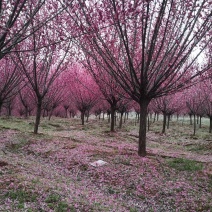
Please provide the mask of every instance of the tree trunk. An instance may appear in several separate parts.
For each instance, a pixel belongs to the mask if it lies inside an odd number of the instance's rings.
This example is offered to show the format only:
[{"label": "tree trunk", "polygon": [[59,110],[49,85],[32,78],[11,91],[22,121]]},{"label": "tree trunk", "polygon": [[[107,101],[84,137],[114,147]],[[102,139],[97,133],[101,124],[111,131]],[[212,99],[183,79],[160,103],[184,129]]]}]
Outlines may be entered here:
[{"label": "tree trunk", "polygon": [[140,102],[140,117],[139,134],[139,142],[138,151],[138,155],[144,157],[146,156],[146,133],[147,117],[147,109],[149,102],[148,100],[144,100]]},{"label": "tree trunk", "polygon": [[39,99],[37,104],[36,119],[34,127],[34,134],[37,134],[38,132],[38,127],[40,123],[40,121],[42,109],[41,110],[42,104],[42,100]]},{"label": "tree trunk", "polygon": [[85,112],[81,111],[81,117],[82,125],[84,125]]},{"label": "tree trunk", "polygon": [[167,125],[167,129],[169,129],[170,123],[170,121],[171,115],[168,115]]},{"label": "tree trunk", "polygon": [[124,124],[126,122],[126,118],[127,114],[125,111],[124,116]]},{"label": "tree trunk", "polygon": [[192,125],[192,116],[193,115],[189,114],[190,120],[190,125]]},{"label": "tree trunk", "polygon": [[123,117],[124,112],[123,114],[121,111],[120,116],[119,129],[123,128],[122,127],[122,123]]},{"label": "tree trunk", "polygon": [[212,133],[212,115],[210,118],[210,122],[209,133]]},{"label": "tree trunk", "polygon": [[199,119],[199,128],[202,128],[202,116],[200,116]]},{"label": "tree trunk", "polygon": [[193,135],[196,135],[196,115],[194,113],[194,128]]},{"label": "tree trunk", "polygon": [[166,113],[163,113],[163,124],[162,133],[165,133],[166,125],[166,117],[167,119]]},{"label": "tree trunk", "polygon": [[114,130],[115,122],[115,107],[113,106],[111,106],[111,126],[110,131],[112,132],[116,131]]},{"label": "tree trunk", "polygon": [[87,111],[86,117],[86,121],[88,124],[89,115],[89,111]]}]

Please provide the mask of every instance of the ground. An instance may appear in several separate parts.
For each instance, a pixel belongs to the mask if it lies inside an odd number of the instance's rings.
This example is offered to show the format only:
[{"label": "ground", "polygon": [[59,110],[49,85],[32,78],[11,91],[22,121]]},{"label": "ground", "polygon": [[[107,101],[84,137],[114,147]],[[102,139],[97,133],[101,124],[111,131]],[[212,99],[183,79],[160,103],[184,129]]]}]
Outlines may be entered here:
[{"label": "ground", "polygon": [[[107,120],[92,119],[82,127],[79,119],[64,119],[54,118],[50,121],[42,119],[38,135],[33,135],[33,119],[9,118],[0,118],[0,211],[56,211],[60,212],[67,211],[128,211],[133,212],[140,211],[169,211],[212,211],[212,202],[211,198],[212,190],[212,136],[208,132],[208,123],[203,124],[202,128],[197,130],[197,135],[192,136],[192,128],[187,121],[173,119],[171,125],[166,134],[161,134],[162,122],[158,121],[151,123],[150,130],[147,134],[147,157],[143,158],[137,156],[138,125],[132,117],[124,125],[122,129],[117,129],[115,133],[110,133]],[[94,167],[89,164],[97,160],[103,160],[108,163],[100,167]]]}]

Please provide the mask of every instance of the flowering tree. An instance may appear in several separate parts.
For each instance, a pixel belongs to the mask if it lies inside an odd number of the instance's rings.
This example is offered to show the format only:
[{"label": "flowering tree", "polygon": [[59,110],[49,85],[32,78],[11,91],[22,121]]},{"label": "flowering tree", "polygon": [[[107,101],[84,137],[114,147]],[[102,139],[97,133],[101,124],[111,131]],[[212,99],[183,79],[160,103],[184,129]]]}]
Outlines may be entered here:
[{"label": "flowering tree", "polygon": [[[184,107],[184,102],[182,97],[182,93],[177,93],[174,95],[169,95],[161,97],[158,98],[154,100],[154,105],[155,111],[161,112],[163,115],[163,124],[162,133],[165,133],[166,125],[168,129],[169,127],[170,119],[171,115],[172,115],[177,112],[183,109]],[[167,119],[168,117],[168,121]]]},{"label": "flowering tree", "polygon": [[209,77],[208,80],[205,81],[203,85],[202,94],[204,99],[203,104],[203,108],[204,112],[210,120],[209,131],[209,133],[212,133],[212,76],[211,72],[212,71],[208,72]]},{"label": "flowering tree", "polygon": [[[45,25],[47,24],[59,15],[65,10],[66,6],[60,4],[54,0],[1,0],[0,3],[0,59],[4,57],[7,54],[14,51],[17,44],[19,44]],[[70,5],[73,1],[69,1],[66,5]],[[40,20],[35,23],[38,18]],[[60,37],[57,38],[60,39]]]},{"label": "flowering tree", "polygon": [[43,114],[44,116],[48,116],[49,120],[50,120],[52,116],[54,111],[63,101],[65,94],[65,90],[63,89],[64,85],[60,78],[58,81],[58,77],[53,83],[49,90],[45,96],[43,102],[42,109],[43,107]]},{"label": "flowering tree", "polygon": [[31,115],[31,112],[35,109],[36,103],[34,93],[33,93],[28,85],[24,86],[23,86],[21,90],[19,90],[19,92],[17,96],[17,102],[19,109],[20,115],[24,115],[25,117],[26,118]]},{"label": "flowering tree", "polygon": [[[36,1],[30,0],[22,0],[24,1],[18,0],[15,1],[11,0],[4,0],[0,1],[0,59],[4,57],[7,54],[19,43],[28,37],[30,32],[30,24],[38,12],[44,4],[46,0],[40,0]],[[28,10],[31,10],[31,14],[27,14]]]},{"label": "flowering tree", "polygon": [[[154,98],[169,94],[188,86],[191,81],[194,82],[196,77],[210,67],[210,63],[198,70],[193,66],[198,57],[203,53],[205,48],[212,39],[210,35],[212,27],[210,4],[208,0],[198,1],[199,0],[185,1],[162,0],[142,1],[130,1],[126,0],[120,1],[111,0],[91,1],[78,0],[74,6],[67,11],[71,21],[66,24],[76,28],[75,33],[79,31],[77,43],[88,57],[96,64],[102,67],[125,91],[134,100],[140,105],[140,119],[139,142],[138,153],[141,157],[146,155],[146,117],[148,104]],[[195,56],[191,53],[195,50]]]},{"label": "flowering tree", "polygon": [[4,103],[6,103],[10,102],[11,99],[13,99],[20,89],[21,87],[20,85],[22,80],[22,76],[18,73],[16,73],[17,71],[17,67],[12,63],[13,62],[6,57],[4,59],[0,60],[0,111],[1,113],[1,108]]},{"label": "flowering tree", "polygon": [[70,89],[72,101],[73,101],[76,107],[80,112],[81,113],[81,117],[82,125],[84,125],[84,119],[87,112],[87,116],[88,115],[90,111],[95,105],[98,102],[100,95],[98,88],[95,83],[92,79],[86,72],[85,70],[78,65],[76,65],[72,68],[76,69],[73,71],[74,75],[70,76]]},{"label": "flowering tree", "polygon": [[[71,43],[60,43],[60,45],[49,45],[54,38],[58,36],[57,33],[47,26],[44,29],[44,27],[38,31],[34,32],[31,37],[25,40],[24,46],[18,47],[24,49],[24,48],[28,49],[32,49],[32,51],[26,51],[16,52],[16,57],[13,58],[14,63],[18,66],[19,70],[25,77],[25,79],[34,93],[36,98],[37,108],[35,125],[34,129],[34,133],[37,134],[38,132],[38,128],[40,121],[42,106],[44,98],[49,91],[53,83],[57,78],[60,74],[62,72],[66,69],[68,62],[64,60],[68,54],[68,50]],[[39,48],[45,46],[45,48]]]},{"label": "flowering tree", "polygon": [[[120,101],[119,101],[117,105],[117,109],[120,114],[120,119],[119,126],[120,130],[122,128],[123,118],[124,113],[126,114],[131,109],[132,105],[132,100],[128,99],[124,99]],[[125,119],[124,120],[125,122]]]},{"label": "flowering tree", "polygon": [[89,73],[91,75],[98,86],[100,91],[101,91],[103,98],[104,96],[105,101],[107,101],[110,106],[110,115],[111,119],[110,120],[111,124],[110,129],[111,132],[114,132],[115,122],[115,112],[117,109],[118,104],[120,100],[124,99],[124,92],[111,75],[104,71],[101,67],[94,63],[92,65],[91,62],[88,57],[87,59],[87,64],[84,63],[84,65],[87,69]]}]

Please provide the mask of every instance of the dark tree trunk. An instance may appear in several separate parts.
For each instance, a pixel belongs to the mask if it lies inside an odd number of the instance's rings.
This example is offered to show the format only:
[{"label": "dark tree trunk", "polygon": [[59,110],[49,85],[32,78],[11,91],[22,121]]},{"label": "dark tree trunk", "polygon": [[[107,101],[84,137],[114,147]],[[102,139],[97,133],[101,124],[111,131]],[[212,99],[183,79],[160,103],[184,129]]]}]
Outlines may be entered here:
[{"label": "dark tree trunk", "polygon": [[118,113],[117,115],[115,111],[114,116],[114,125],[116,126],[117,121],[118,117]]},{"label": "dark tree trunk", "polygon": [[116,131],[114,130],[115,124],[115,107],[113,106],[111,106],[111,124],[110,131],[112,132]]},{"label": "dark tree trunk", "polygon": [[194,126],[193,135],[196,135],[196,115],[194,113]]},{"label": "dark tree trunk", "polygon": [[123,115],[124,113],[121,112],[120,115],[120,119],[119,126],[120,130],[122,127]]},{"label": "dark tree trunk", "polygon": [[28,110],[27,106],[23,107],[25,108],[25,112],[24,115],[27,120],[28,116]]},{"label": "dark tree trunk", "polygon": [[124,116],[124,124],[126,122],[126,118],[127,114],[125,111]]},{"label": "dark tree trunk", "polygon": [[165,133],[166,125],[166,120],[167,116],[166,113],[163,113],[163,124],[162,133]]},{"label": "dark tree trunk", "polygon": [[81,111],[81,117],[82,125],[84,125],[85,119],[84,121],[85,116],[85,112],[83,111]]},{"label": "dark tree trunk", "polygon": [[147,117],[147,110],[149,102],[148,100],[144,100],[140,102],[140,118],[139,135],[139,142],[138,151],[138,155],[144,157],[146,156],[146,133]]},{"label": "dark tree trunk", "polygon": [[199,119],[199,128],[202,128],[202,116],[200,116]]},{"label": "dark tree trunk", "polygon": [[189,114],[190,120],[190,125],[192,125],[192,116],[193,115]]},{"label": "dark tree trunk", "polygon": [[212,115],[210,118],[210,122],[209,133],[212,133]]},{"label": "dark tree trunk", "polygon": [[53,112],[53,110],[55,109],[51,109],[51,111],[49,113],[49,122],[52,116]]},{"label": "dark tree trunk", "polygon": [[103,111],[103,118],[102,118],[104,121],[104,117],[105,113]]},{"label": "dark tree trunk", "polygon": [[111,120],[110,116],[111,118],[111,113],[108,113],[108,123],[110,123],[110,118]]},{"label": "dark tree trunk", "polygon": [[38,133],[38,129],[40,122],[41,115],[42,109],[42,99],[39,99],[37,105],[36,118],[34,128],[34,134],[37,134]]},{"label": "dark tree trunk", "polygon": [[150,113],[150,115],[149,119],[152,120],[152,113]]}]

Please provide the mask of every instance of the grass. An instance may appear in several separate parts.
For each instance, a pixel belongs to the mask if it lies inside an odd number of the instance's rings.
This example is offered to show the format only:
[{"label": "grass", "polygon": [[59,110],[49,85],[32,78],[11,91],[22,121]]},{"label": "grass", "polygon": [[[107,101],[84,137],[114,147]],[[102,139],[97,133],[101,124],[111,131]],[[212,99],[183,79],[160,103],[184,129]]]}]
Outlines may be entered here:
[{"label": "grass", "polygon": [[29,202],[35,202],[37,199],[37,195],[27,191],[20,189],[16,190],[12,190],[6,193],[5,196],[5,197],[9,198],[14,201],[18,201],[20,206],[24,204],[22,203]]},{"label": "grass", "polygon": [[[183,126],[173,119],[165,135],[161,135],[162,120],[151,124],[150,130],[147,134],[147,151],[158,149],[162,150],[160,163],[156,160],[155,155],[149,156],[142,162],[141,158],[137,157],[135,149],[137,147],[138,125],[133,125],[133,121],[129,120],[124,124],[122,129],[118,129],[118,121],[115,133],[110,133],[107,120],[91,120],[82,127],[79,119],[65,119],[53,117],[50,121],[42,118],[38,136],[33,134],[32,118],[27,120],[15,118],[8,119],[0,118],[0,128],[3,134],[2,138],[7,144],[7,154],[1,154],[5,157],[0,162],[0,180],[4,186],[3,189],[7,190],[6,195],[1,195],[0,212],[3,203],[3,211],[7,211],[5,200],[10,199],[13,207],[9,211],[54,211],[58,212],[73,211],[114,211],[118,208],[123,211],[144,211],[141,207],[146,205],[146,211],[153,211],[151,201],[156,199],[154,211],[162,210],[163,206],[169,206],[170,211],[177,208],[181,211],[189,211],[185,206],[188,201],[188,206],[192,206],[192,211],[198,211],[194,201],[200,201],[199,210],[205,211],[210,210],[210,190],[212,186],[212,178],[206,176],[202,163],[186,159],[187,153],[198,156],[199,154],[206,156],[210,154],[209,146],[211,138],[206,125],[197,131],[196,139],[192,139],[192,126],[185,122]],[[92,167],[88,164],[98,159],[103,159],[109,163],[104,167]],[[184,182],[185,187],[177,189],[172,188],[172,181]],[[17,178],[22,189],[15,189],[8,186]],[[175,202],[177,194],[187,202],[182,206]],[[173,152],[173,157],[186,157],[184,158],[171,158],[165,154]],[[8,174],[8,170],[13,170],[14,173]],[[118,205],[113,207],[112,200]],[[28,150],[37,154],[28,154]],[[175,201],[167,200],[169,196]],[[188,198],[185,193],[193,196]],[[157,195],[163,192],[159,199]],[[74,159],[77,164],[72,164]],[[198,192],[200,197],[195,197]],[[65,159],[59,160],[60,156]],[[85,149],[88,143],[89,148]],[[31,161],[28,164],[25,160]],[[177,153],[186,153],[182,155]],[[15,169],[11,168],[13,164]]]},{"label": "grass", "polygon": [[69,206],[66,202],[61,200],[61,196],[58,194],[53,193],[51,194],[47,197],[45,201],[48,205],[50,209],[54,209],[55,212],[65,212],[69,211],[74,212],[76,211],[74,207],[73,206]]},{"label": "grass", "polygon": [[177,170],[182,171],[199,171],[203,169],[203,164],[195,161],[182,158],[176,158],[172,159],[168,159],[168,161],[167,161],[169,166]]}]

